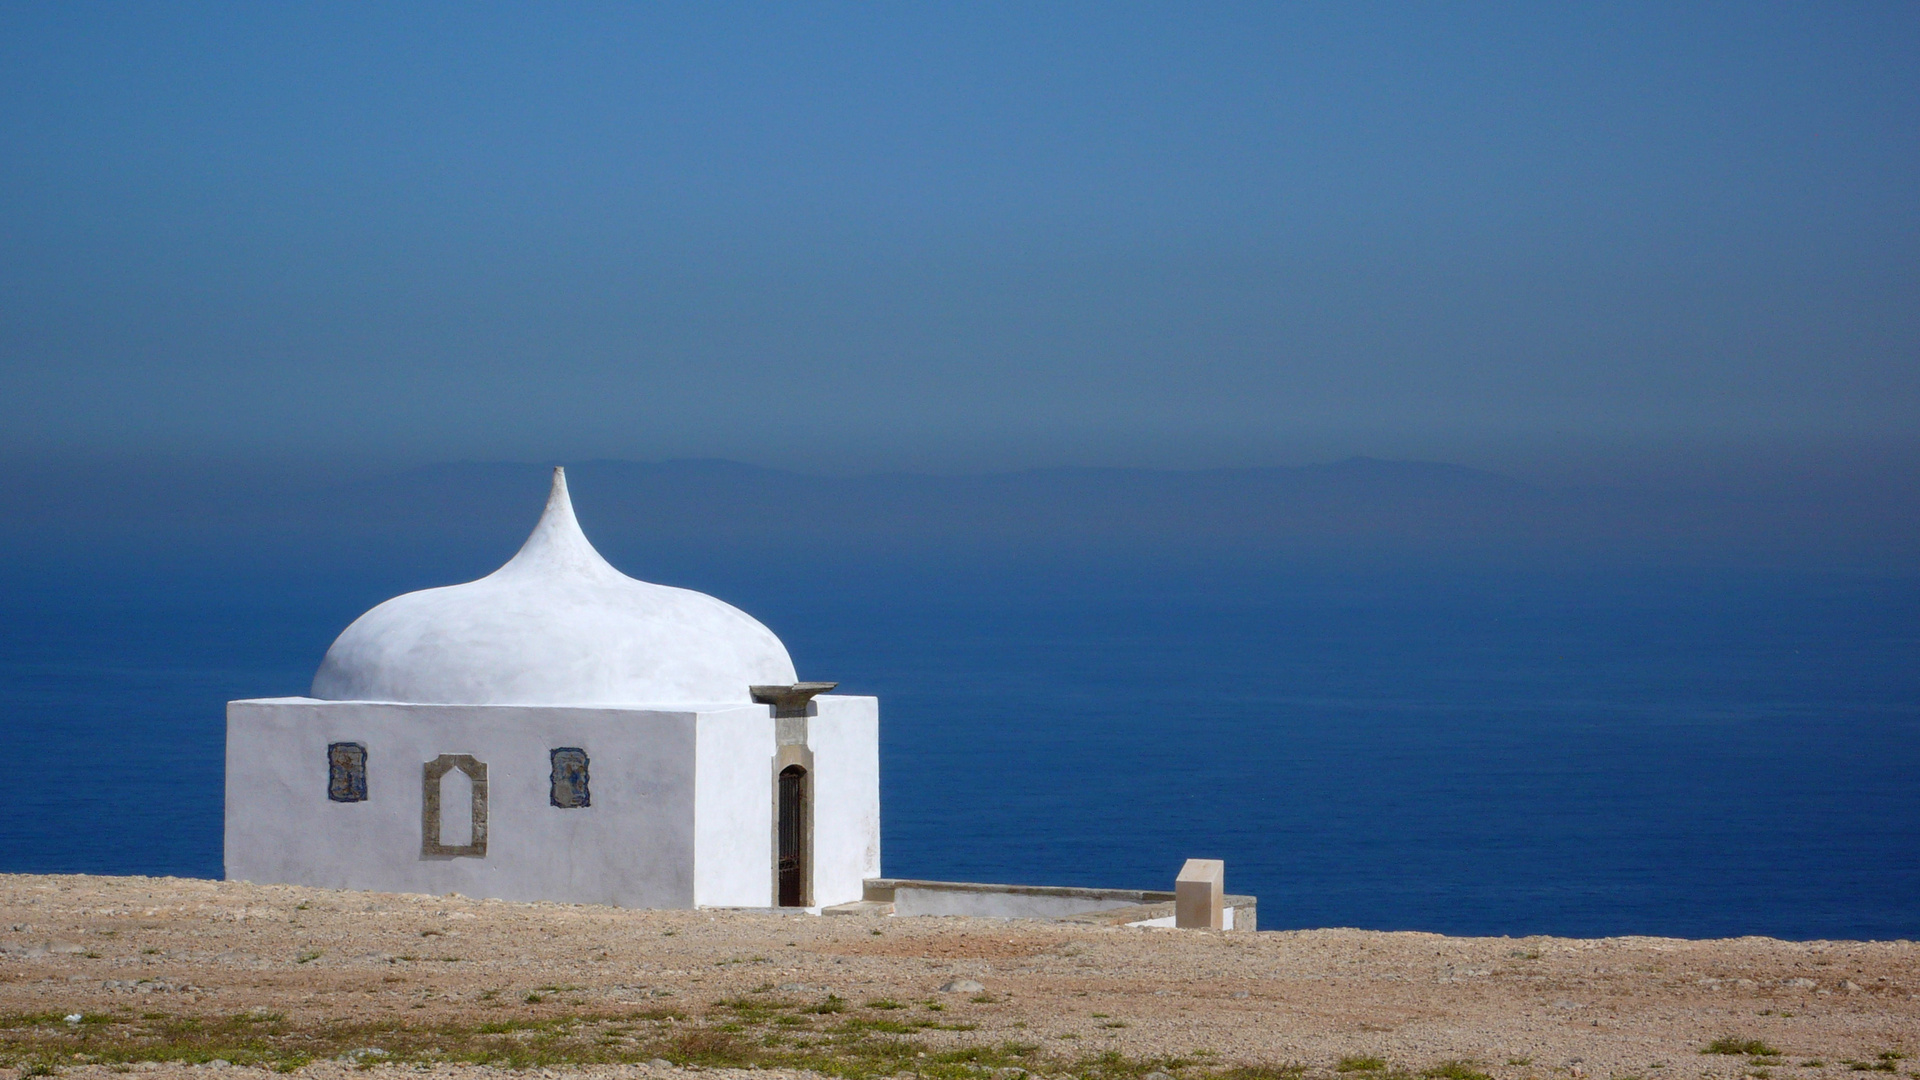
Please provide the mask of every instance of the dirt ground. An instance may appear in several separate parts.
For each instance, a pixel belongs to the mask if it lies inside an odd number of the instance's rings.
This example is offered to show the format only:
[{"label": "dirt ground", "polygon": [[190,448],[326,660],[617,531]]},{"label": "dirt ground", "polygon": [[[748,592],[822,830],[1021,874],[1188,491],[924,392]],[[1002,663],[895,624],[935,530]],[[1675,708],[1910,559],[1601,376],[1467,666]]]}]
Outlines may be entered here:
[{"label": "dirt ground", "polygon": [[[952,918],[825,917],[713,911],[644,911],[152,878],[0,875],[0,1021],[9,1077],[37,1074],[252,1072],[273,1066],[311,1076],[404,1069],[463,1076],[502,1066],[452,1061],[485,1038],[547,1048],[519,1067],[595,1074],[792,1073],[787,1055],[850,1055],[841,1075],[983,1075],[1220,1076],[1430,1077],[1541,1080],[1569,1077],[1812,1080],[1861,1072],[1919,1076],[1920,948],[1909,942],[1788,942],[1776,940],[1472,938],[1343,930],[1225,933]],[[222,1046],[206,1032],[248,1032],[251,1046],[310,1044],[302,1056],[191,1063]],[[408,1050],[342,1045],[377,1036]]]}]

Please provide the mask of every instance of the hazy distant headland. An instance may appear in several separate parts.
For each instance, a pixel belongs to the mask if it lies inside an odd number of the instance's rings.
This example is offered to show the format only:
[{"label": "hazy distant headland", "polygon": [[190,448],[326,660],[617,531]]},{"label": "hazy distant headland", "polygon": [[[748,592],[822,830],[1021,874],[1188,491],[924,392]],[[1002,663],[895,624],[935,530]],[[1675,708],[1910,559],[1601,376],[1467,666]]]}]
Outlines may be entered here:
[{"label": "hazy distant headland", "polygon": [[[1307,466],[1197,470],[1054,468],[967,475],[892,473],[825,477],[716,459],[568,462],[583,525],[608,554],[645,560],[728,554],[746,557],[1157,557],[1434,560],[1536,565],[1727,565],[1910,569],[1920,565],[1920,490],[1901,482],[1548,487],[1457,464],[1355,458]],[[331,561],[375,548],[488,569],[518,544],[540,506],[550,462],[461,462],[339,476],[256,470],[110,467],[14,469],[0,483],[9,512],[0,524],[0,542],[19,555],[55,559],[107,549],[161,556],[192,553]]]}]

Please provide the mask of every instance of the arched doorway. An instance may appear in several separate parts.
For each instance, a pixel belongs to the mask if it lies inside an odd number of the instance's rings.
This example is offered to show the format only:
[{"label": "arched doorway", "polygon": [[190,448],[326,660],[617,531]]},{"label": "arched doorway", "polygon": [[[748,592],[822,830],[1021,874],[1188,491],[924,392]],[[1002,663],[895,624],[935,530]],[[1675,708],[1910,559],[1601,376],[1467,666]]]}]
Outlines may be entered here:
[{"label": "arched doorway", "polygon": [[808,903],[809,798],[807,770],[798,765],[789,765],[778,773],[778,856],[777,860],[778,904],[782,907],[806,907]]}]

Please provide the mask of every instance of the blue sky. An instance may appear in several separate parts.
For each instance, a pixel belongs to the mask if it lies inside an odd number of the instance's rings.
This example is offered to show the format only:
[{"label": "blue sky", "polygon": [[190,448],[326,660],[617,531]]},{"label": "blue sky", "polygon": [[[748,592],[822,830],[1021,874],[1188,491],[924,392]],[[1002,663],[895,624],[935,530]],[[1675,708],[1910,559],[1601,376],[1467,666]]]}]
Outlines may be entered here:
[{"label": "blue sky", "polygon": [[1913,456],[1920,396],[1920,9],[1912,4],[876,5],[77,4],[0,5],[0,456],[213,457],[401,463],[447,459],[714,456],[824,470],[1001,468],[1060,464],[1257,465],[1363,454],[1432,457],[1523,469],[1546,461]]}]

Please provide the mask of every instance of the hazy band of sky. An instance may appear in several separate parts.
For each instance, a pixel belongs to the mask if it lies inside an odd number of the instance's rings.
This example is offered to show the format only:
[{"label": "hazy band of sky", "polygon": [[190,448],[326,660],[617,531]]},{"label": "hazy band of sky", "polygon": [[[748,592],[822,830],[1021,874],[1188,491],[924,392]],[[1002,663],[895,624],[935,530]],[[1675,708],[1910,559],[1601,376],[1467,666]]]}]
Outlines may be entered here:
[{"label": "hazy band of sky", "polygon": [[1920,379],[1920,5],[1892,4],[1341,4],[1317,5],[10,4],[0,8],[0,451],[18,456],[197,454],[363,459],[725,456],[786,466],[949,469],[1061,463],[1258,464],[1349,453],[1477,458],[1596,447],[1768,446],[1770,453],[1913,444]]}]

